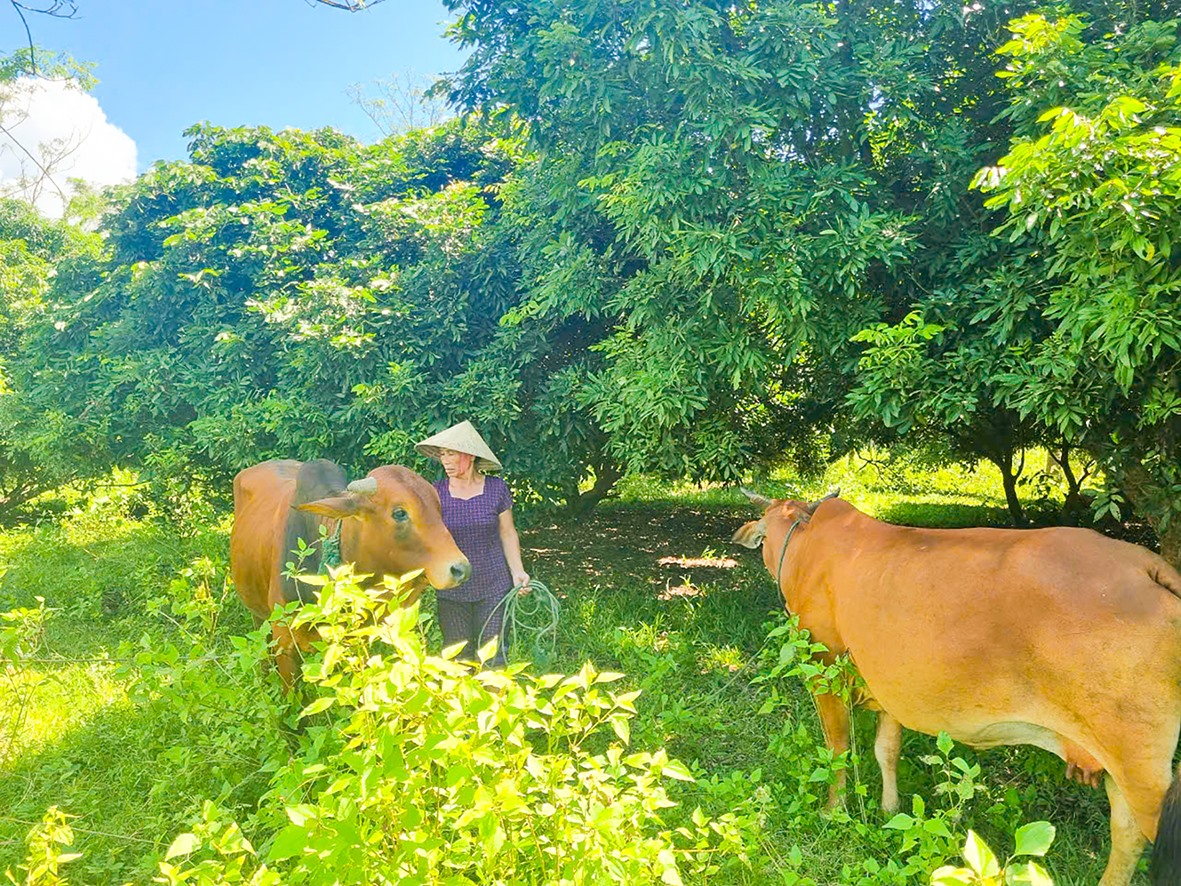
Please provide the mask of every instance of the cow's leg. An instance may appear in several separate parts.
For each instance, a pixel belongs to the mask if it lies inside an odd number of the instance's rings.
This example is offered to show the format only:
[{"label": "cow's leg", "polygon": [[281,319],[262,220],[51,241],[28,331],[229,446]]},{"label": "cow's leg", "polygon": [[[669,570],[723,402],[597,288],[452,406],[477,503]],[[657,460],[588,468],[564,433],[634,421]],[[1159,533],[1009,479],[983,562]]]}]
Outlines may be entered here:
[{"label": "cow's leg", "polygon": [[1100,886],[1127,886],[1138,863],[1146,841],[1155,839],[1161,807],[1173,776],[1171,769],[1172,750],[1167,744],[1176,738],[1175,728],[1166,735],[1137,734],[1125,735],[1124,753],[1117,752],[1112,755],[1117,762],[1104,778],[1111,809],[1111,826],[1112,848]]},{"label": "cow's leg", "polygon": [[[849,712],[846,702],[839,697],[829,694],[818,694],[813,697],[819,716],[826,745],[836,757],[849,750]],[[844,791],[846,782],[846,771],[842,768],[835,773],[835,780],[829,791],[829,796],[825,809],[830,810],[836,807]]]},{"label": "cow's leg", "polygon": [[283,688],[285,694],[290,694],[298,676],[300,667],[295,639],[289,627],[278,622],[272,624],[272,634],[274,638],[276,666],[280,676]]},{"label": "cow's leg", "polygon": [[1110,806],[1111,852],[1099,886],[1129,886],[1146,841],[1136,816],[1123,791],[1111,775],[1106,774],[1104,780]]},{"label": "cow's leg", "polygon": [[901,747],[901,724],[883,710],[878,713],[877,732],[875,743],[875,753],[882,779],[882,797],[881,804],[883,811],[891,813],[897,811],[899,803],[897,787],[897,768]]}]

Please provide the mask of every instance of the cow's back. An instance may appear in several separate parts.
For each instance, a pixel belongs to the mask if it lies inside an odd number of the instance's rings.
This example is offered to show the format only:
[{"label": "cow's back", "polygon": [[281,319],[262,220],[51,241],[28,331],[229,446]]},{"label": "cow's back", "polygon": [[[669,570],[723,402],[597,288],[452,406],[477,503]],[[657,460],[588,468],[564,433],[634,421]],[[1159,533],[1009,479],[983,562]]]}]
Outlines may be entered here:
[{"label": "cow's back", "polygon": [[238,595],[248,609],[258,618],[267,618],[272,608],[278,587],[280,554],[301,462],[293,460],[274,460],[255,465],[240,472],[234,478],[234,518],[230,546],[231,572]]},{"label": "cow's back", "polygon": [[[1177,707],[1176,681],[1181,675],[1181,577],[1159,557],[1142,548],[1078,528],[939,530],[913,529],[853,518],[833,521],[828,547],[840,553],[810,579],[826,587],[838,646],[848,649],[874,695],[903,725],[926,732],[950,731],[955,738],[977,744],[991,744],[983,734],[974,742],[971,732],[1002,720],[1035,723],[1066,735],[1097,725],[1076,722],[1080,709],[1096,719],[1163,715]],[[1140,686],[1145,690],[1133,700],[1108,687]],[[824,531],[823,519],[814,528]]]}]

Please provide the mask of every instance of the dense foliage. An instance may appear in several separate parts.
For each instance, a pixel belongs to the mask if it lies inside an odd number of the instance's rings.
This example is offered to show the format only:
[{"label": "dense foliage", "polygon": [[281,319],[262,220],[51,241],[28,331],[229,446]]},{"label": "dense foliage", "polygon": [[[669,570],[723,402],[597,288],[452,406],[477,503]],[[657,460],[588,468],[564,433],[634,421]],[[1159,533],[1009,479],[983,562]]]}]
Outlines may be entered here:
[{"label": "dense foliage", "polygon": [[412,441],[460,417],[470,417],[506,454],[524,489],[574,500],[588,468],[603,471],[599,439],[567,395],[589,357],[552,328],[517,329],[497,322],[517,302],[517,234],[500,216],[508,214],[506,176],[524,162],[516,143],[492,137],[475,120],[392,139],[367,149],[334,132],[193,129],[190,162],[163,163],[117,194],[101,225],[107,248],[84,279],[56,279],[28,358],[45,380],[40,416],[60,412],[70,417],[61,437],[90,440],[92,469],[131,463],[174,483],[204,476],[223,486],[231,473],[262,458],[330,456],[358,471],[379,462],[410,462]]},{"label": "dense foliage", "polygon": [[[541,0],[512,5],[452,0],[461,17],[453,34],[474,53],[452,82],[452,98],[470,108],[506,108],[523,118],[542,161],[566,186],[552,191],[562,204],[595,207],[598,235],[580,218],[564,225],[569,261],[630,258],[608,302],[617,323],[601,347],[608,363],[587,397],[621,457],[638,466],[725,477],[810,435],[829,434],[836,448],[897,433],[943,439],[956,456],[989,458],[1003,472],[1015,520],[1022,518],[1015,493],[1021,450],[1041,442],[1063,453],[1079,447],[1101,456],[1118,477],[1111,437],[1125,438],[1134,427],[1081,430],[1080,417],[1110,408],[1074,389],[1092,383],[1064,371],[1060,353],[1042,354],[1042,375],[1055,375],[1057,402],[1070,402],[1071,418],[1041,413],[1042,388],[1022,383],[1035,341],[1060,340],[1061,310],[1053,279],[1074,273],[1068,254],[1046,251],[1067,229],[1042,237],[1037,227],[1040,185],[1017,189],[1025,200],[1013,231],[968,188],[977,168],[994,167],[1010,138],[1026,139],[1047,107],[1071,95],[1099,108],[1114,102],[1134,131],[1147,134],[1173,109],[1165,97],[1177,45],[1166,4],[1080,4],[1058,23],[1028,17],[1007,28],[1021,4],[842,3],[819,7],[794,3],[563,3]],[[1074,337],[1079,357],[1118,389],[1112,357],[1086,353],[1106,331],[1110,300],[1091,309],[1092,321]],[[1177,162],[1176,140],[1163,133],[1137,154],[1141,184],[1169,177]],[[1120,165],[1095,164],[1092,178],[1068,180],[1078,198],[1123,171]],[[1176,197],[1167,185],[1153,191],[1153,219],[1167,232]],[[1084,161],[1075,142],[1060,142],[1057,161],[1065,173]],[[1127,306],[1130,333],[1163,311]],[[1156,271],[1130,265],[1123,279],[1144,286]],[[569,310],[570,300],[533,300],[537,312]],[[1125,103],[1117,96],[1142,84],[1152,93]],[[1131,256],[1138,241],[1129,235],[1110,242]],[[1147,336],[1142,345],[1166,364],[1170,358]],[[1013,58],[1005,81],[992,76],[1002,59]],[[850,429],[842,415],[845,401],[860,424]],[[1141,262],[1169,263],[1159,251]],[[1069,33],[1073,45],[1047,37]]]},{"label": "dense foliage", "polygon": [[[637,692],[611,691],[623,674],[598,672],[587,663],[575,676],[529,677],[518,664],[508,672],[474,672],[467,665],[428,655],[417,629],[418,606],[403,608],[389,595],[363,591],[347,573],[328,583],[318,604],[302,609],[298,620],[319,626],[326,641],[322,652],[306,664],[305,679],[323,692],[300,714],[308,724],[293,758],[278,769],[251,828],[272,834],[265,852],[256,853],[237,828],[207,809],[203,826],[174,840],[161,867],[161,882],[180,885],[196,875],[209,882],[335,884],[346,871],[348,882],[451,883],[681,883],[681,874],[716,872],[722,863],[740,863],[742,834],[732,813],[713,823],[698,812],[691,827],[673,832],[661,823],[662,812],[676,805],[663,788],[665,779],[691,781],[689,770],[661,750],[651,753],[627,748]],[[608,729],[614,733],[609,744],[599,734]]]},{"label": "dense foliage", "polygon": [[1113,513],[1128,499],[1166,536],[1181,499],[1175,448],[1176,262],[1170,242],[1178,213],[1177,31],[1167,3],[1078,2],[1046,19],[1021,4],[747,2],[453,1],[453,37],[471,53],[447,87],[463,118],[365,147],[337,133],[193,128],[189,161],[164,163],[114,195],[98,226],[106,248],[75,272],[53,276],[41,317],[28,330],[20,395],[23,436],[44,441],[40,461],[72,465],[69,447],[83,440],[94,471],[127,464],[162,479],[175,497],[194,476],[224,484],[233,471],[262,457],[331,455],[356,472],[378,461],[413,461],[411,441],[460,417],[470,417],[504,454],[520,490],[581,507],[598,501],[627,470],[730,480],[786,457],[808,467],[868,442],[933,445],[951,459],[987,458],[1001,470],[1014,520],[1025,449],[1040,444],[1057,453],[1079,502],[1071,452],[1099,460],[1110,485],[1099,505]]},{"label": "dense foliage", "polygon": [[1083,449],[1101,458],[1113,487],[1105,501],[1116,509],[1125,494],[1156,524],[1167,557],[1181,562],[1181,540],[1170,519],[1179,512],[1177,360],[1181,353],[1181,269],[1172,248],[1181,218],[1181,48],[1175,22],[1144,22],[1116,35],[1096,35],[1077,15],[1055,19],[1029,15],[1013,23],[1013,39],[1000,48],[1011,103],[1005,114],[1018,130],[1008,154],[979,174],[976,184],[990,195],[986,205],[1006,210],[992,234],[990,249],[1010,256],[984,277],[964,280],[913,302],[913,312],[899,324],[878,326],[859,334],[872,345],[862,359],[854,405],[905,430],[926,424],[981,436],[1007,432],[1018,446],[1040,441],[1060,451]]},{"label": "dense foliage", "polygon": [[51,320],[49,301],[53,286],[85,288],[92,276],[90,266],[100,253],[100,239],[64,222],[47,220],[21,200],[0,200],[0,514],[6,513],[39,494],[77,477],[92,476],[98,464],[92,458],[92,441],[74,434],[75,423],[60,401],[61,393],[55,378],[45,372],[44,354],[38,350],[41,332]]}]

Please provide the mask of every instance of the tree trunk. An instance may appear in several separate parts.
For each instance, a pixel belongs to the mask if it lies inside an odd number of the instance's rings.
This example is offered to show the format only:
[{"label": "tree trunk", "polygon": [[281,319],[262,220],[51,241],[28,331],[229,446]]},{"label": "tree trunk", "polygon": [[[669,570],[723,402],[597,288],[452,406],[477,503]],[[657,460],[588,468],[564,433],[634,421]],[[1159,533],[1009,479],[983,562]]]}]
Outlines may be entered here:
[{"label": "tree trunk", "polygon": [[1013,470],[1013,452],[1009,450],[1002,454],[987,457],[997,466],[1001,474],[1007,504],[1012,522],[1015,527],[1020,527],[1026,525],[1027,521],[1018,497],[1016,487],[1022,469]]},{"label": "tree trunk", "polygon": [[615,464],[606,464],[597,472],[595,482],[591,489],[580,493],[576,488],[566,496],[566,511],[571,516],[583,516],[589,513],[600,502],[609,495],[615,484],[623,475]]},{"label": "tree trunk", "polygon": [[1090,506],[1090,502],[1082,493],[1082,483],[1086,476],[1086,472],[1081,476],[1076,476],[1070,463],[1070,455],[1073,450],[1069,443],[1064,441],[1061,445],[1061,454],[1057,455],[1047,449],[1047,474],[1051,463],[1064,479],[1068,487],[1060,513],[1062,521],[1071,525],[1082,525]]},{"label": "tree trunk", "polygon": [[1017,476],[1010,471],[1003,473],[1003,484],[1007,503],[1013,525],[1018,527],[1026,525],[1027,521],[1025,516],[1016,491]]}]

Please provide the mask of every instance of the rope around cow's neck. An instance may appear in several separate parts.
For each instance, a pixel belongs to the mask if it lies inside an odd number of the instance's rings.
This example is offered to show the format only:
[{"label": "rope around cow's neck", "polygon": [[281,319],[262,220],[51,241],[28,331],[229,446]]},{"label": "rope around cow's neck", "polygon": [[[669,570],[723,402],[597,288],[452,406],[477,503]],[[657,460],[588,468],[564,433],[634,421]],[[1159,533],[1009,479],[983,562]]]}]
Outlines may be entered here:
[{"label": "rope around cow's neck", "polygon": [[556,645],[556,630],[559,622],[560,606],[557,599],[545,584],[535,579],[530,579],[530,594],[523,596],[519,594],[520,585],[513,587],[495,606],[482,627],[479,635],[482,639],[497,610],[502,610],[503,623],[498,642],[502,642],[507,633],[507,628],[511,627],[515,642],[525,638],[532,638],[532,659],[541,667],[547,666],[553,656]]},{"label": "rope around cow's neck", "polygon": [[[786,594],[783,593],[781,579],[783,565],[788,546],[796,528],[803,522],[805,522],[803,517],[797,517],[789,529],[784,542],[779,559],[776,574],[776,585],[779,590],[783,594],[786,608]],[[822,502],[839,496],[839,489],[829,493],[816,502],[817,506]]]},{"label": "rope around cow's neck", "polygon": [[792,524],[787,533],[780,555],[776,575],[776,583],[777,587],[783,595],[786,607],[786,594],[783,593],[782,588],[781,577],[784,560],[790,541],[797,527],[803,522],[803,518],[797,518]]}]

